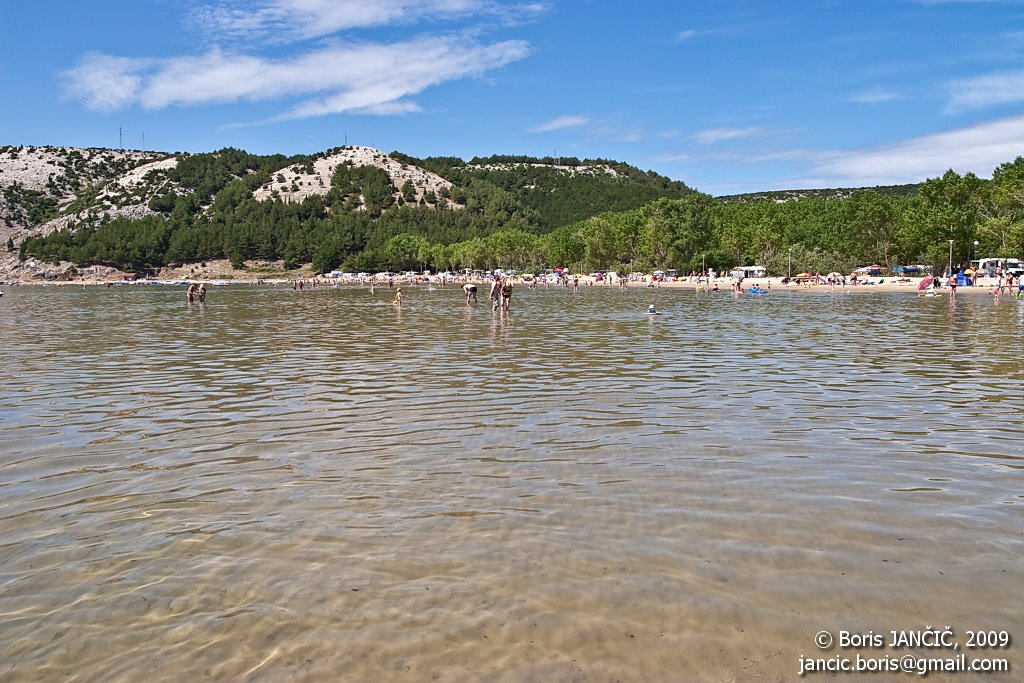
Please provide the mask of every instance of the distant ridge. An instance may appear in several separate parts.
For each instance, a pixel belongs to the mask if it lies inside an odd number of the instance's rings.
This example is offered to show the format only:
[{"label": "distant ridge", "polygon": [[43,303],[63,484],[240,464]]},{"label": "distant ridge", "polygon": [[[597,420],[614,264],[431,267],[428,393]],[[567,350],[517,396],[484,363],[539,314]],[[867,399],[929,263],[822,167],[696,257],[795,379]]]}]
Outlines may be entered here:
[{"label": "distant ridge", "polygon": [[919,190],[922,184],[912,184],[850,188],[834,188],[766,191],[718,196],[717,199],[723,202],[744,202],[765,201],[784,202],[811,198],[822,199],[847,199],[855,192],[863,190],[870,190],[880,194],[906,198],[915,195]]}]

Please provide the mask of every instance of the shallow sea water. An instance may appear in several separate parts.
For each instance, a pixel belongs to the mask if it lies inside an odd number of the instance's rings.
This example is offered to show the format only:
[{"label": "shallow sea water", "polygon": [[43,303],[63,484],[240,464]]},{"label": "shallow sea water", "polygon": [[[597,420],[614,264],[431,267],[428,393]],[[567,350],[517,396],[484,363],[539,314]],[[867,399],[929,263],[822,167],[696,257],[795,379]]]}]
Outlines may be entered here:
[{"label": "shallow sea water", "polygon": [[[1024,364],[1021,360],[1024,301],[963,296],[956,302],[904,294],[777,293],[760,297],[673,290],[517,289],[508,314],[465,305],[459,288],[404,287],[405,304],[393,307],[388,289],[212,287],[206,304],[186,304],[183,287],[14,287],[0,299],[0,345],[5,357],[0,408],[0,681],[798,681],[799,657],[903,655],[894,649],[815,648],[814,634],[935,628],[1007,630],[1018,639],[1009,648],[972,655],[1008,657],[1016,677],[1024,670]],[[813,673],[803,680],[888,680],[885,675]],[[992,680],[966,673],[932,673],[928,681]],[[652,301],[667,314],[651,319],[641,314]]]}]

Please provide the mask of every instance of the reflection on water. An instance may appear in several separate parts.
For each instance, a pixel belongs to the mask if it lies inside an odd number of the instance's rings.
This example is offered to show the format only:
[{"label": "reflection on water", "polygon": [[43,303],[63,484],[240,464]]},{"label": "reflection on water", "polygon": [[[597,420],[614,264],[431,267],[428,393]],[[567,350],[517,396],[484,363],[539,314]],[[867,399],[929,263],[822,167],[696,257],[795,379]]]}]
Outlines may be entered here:
[{"label": "reflection on water", "polygon": [[[0,301],[0,339],[6,359],[0,406],[4,434],[0,460],[0,677],[4,680],[436,680],[727,681],[796,679],[799,655],[821,656],[811,640],[817,631],[940,627],[1020,630],[1024,443],[1020,349],[1024,302],[965,296],[954,302],[903,295],[776,294],[766,298],[607,288],[517,290],[508,314],[465,305],[460,289],[408,288],[399,308],[387,289],[327,288],[311,291],[235,286],[212,289],[206,305],[186,304],[182,287],[12,288]],[[641,313],[652,301],[668,315],[649,320]],[[961,673],[930,675],[932,681],[973,680]]]}]

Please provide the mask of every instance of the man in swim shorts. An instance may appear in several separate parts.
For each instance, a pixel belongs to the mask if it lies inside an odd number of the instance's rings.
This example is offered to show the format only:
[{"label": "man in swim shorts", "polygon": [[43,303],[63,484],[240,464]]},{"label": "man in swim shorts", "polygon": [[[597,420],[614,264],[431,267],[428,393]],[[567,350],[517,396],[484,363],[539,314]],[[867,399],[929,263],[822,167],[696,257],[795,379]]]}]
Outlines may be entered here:
[{"label": "man in swim shorts", "polygon": [[466,303],[477,303],[477,284],[470,282],[463,285],[463,287],[466,297]]}]

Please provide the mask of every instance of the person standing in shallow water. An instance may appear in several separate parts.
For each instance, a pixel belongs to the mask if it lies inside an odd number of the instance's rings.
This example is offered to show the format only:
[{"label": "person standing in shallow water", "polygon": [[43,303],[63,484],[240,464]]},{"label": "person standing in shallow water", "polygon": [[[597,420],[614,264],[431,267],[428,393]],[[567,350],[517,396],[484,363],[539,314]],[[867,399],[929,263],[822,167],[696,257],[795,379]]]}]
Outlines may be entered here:
[{"label": "person standing in shallow water", "polygon": [[503,311],[509,311],[513,285],[511,277],[505,277],[502,282],[500,287],[501,301],[501,307]]},{"label": "person standing in shallow water", "polygon": [[500,304],[500,299],[501,279],[497,276],[492,280],[489,296],[492,306],[492,310],[497,310]]},{"label": "person standing in shallow water", "polygon": [[196,292],[198,299],[199,303],[204,303],[206,296],[206,289],[204,284],[200,284]]},{"label": "person standing in shallow water", "polygon": [[194,300],[198,288],[195,283],[191,283],[188,288],[186,294],[187,302],[192,303]]},{"label": "person standing in shallow water", "polygon": [[477,284],[470,282],[463,285],[463,287],[466,297],[466,303],[477,303]]}]

